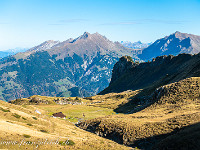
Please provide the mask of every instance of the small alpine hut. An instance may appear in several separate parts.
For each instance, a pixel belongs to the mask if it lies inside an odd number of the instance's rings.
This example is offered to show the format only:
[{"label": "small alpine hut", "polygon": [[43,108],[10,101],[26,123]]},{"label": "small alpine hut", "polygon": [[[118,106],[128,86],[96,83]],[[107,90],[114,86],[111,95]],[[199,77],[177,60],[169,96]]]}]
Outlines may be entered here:
[{"label": "small alpine hut", "polygon": [[57,118],[57,117],[65,119],[67,117],[61,112],[57,112],[59,113],[54,113],[52,116],[52,117]]}]

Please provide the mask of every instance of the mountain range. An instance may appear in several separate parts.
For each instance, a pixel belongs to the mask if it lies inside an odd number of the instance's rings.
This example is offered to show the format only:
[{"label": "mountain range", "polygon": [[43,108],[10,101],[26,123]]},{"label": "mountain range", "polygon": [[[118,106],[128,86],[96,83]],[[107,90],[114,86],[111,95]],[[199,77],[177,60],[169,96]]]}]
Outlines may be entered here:
[{"label": "mountain range", "polygon": [[[0,136],[8,138],[1,140],[0,149],[14,149],[23,147],[26,149],[30,149],[34,147],[41,149],[60,149],[64,148],[75,149],[143,149],[147,150],[174,149],[190,149],[199,150],[200,128],[200,67],[199,36],[177,32],[158,40],[148,47],[143,49],[132,49],[125,47],[118,42],[112,42],[105,37],[97,33],[92,34],[85,32],[84,34],[75,39],[69,39],[62,42],[49,40],[24,52],[15,55],[0,59],[0,97],[4,100],[16,99],[7,103],[0,100]],[[52,141],[58,140],[56,145],[47,144],[39,145],[37,141],[44,141],[44,137]],[[53,116],[58,113],[63,116]],[[24,145],[21,145],[21,141],[24,141]],[[16,141],[14,145],[11,141]]]},{"label": "mountain range", "polygon": [[[50,40],[42,43],[24,52],[18,53],[12,56],[0,59],[0,99],[7,101],[22,97],[28,97],[34,95],[59,96],[63,97],[76,96],[85,97],[99,93],[99,92],[109,90],[114,81],[115,75],[119,76],[120,72],[124,72],[123,65],[117,74],[114,66],[118,61],[121,56],[131,56],[127,59],[134,60],[130,63],[132,67],[126,66],[130,69],[147,66],[146,71],[149,63],[139,64],[138,66],[138,62],[146,61],[163,54],[170,54],[177,55],[184,52],[190,54],[199,53],[199,36],[177,32],[156,41],[146,48],[140,49],[134,49],[123,46],[120,42],[112,42],[105,37],[98,33],[91,34],[86,31],[84,34],[74,39],[71,38],[63,42]],[[149,80],[141,80],[141,84],[145,83],[144,85],[150,84]],[[125,85],[123,88],[127,89],[131,87]],[[112,70],[114,67],[112,80],[111,81]],[[157,58],[156,61],[160,59],[166,60],[163,58]],[[151,62],[150,66],[155,63]],[[128,77],[125,81],[129,81]],[[116,86],[115,88],[122,88]],[[165,67],[169,67],[166,64]],[[137,88],[140,88],[139,84]],[[107,90],[104,90],[107,86]],[[131,81],[128,85],[132,83]],[[110,86],[108,86],[110,82]]]},{"label": "mountain range", "polygon": [[146,48],[153,43],[142,43],[141,41],[133,42],[125,41],[121,41],[121,44],[126,47],[134,49],[142,49]]},{"label": "mountain range", "polygon": [[[106,87],[107,87],[110,81],[112,68],[119,58],[125,55],[129,55],[137,60],[139,60],[136,55],[137,51],[123,46],[118,42],[113,42],[98,33],[91,34],[86,31],[84,34],[75,39],[69,39],[62,42],[49,40],[24,52],[11,56],[0,61],[0,83],[1,87],[0,98],[4,100],[10,100],[22,97],[28,97],[32,95],[63,96],[87,96],[95,94],[101,91]],[[75,90],[74,87],[78,87]]]},{"label": "mountain range", "polygon": [[26,48],[16,48],[12,49],[4,50],[0,51],[0,58],[3,58],[8,56],[13,55],[19,52],[24,52],[28,49]]},{"label": "mountain range", "polygon": [[143,49],[142,53],[138,55],[139,58],[145,61],[150,60],[158,56],[167,55],[177,55],[181,53],[195,54],[200,52],[200,36],[195,35],[191,34],[183,33],[177,31],[177,32],[163,38],[157,40],[147,48]]}]

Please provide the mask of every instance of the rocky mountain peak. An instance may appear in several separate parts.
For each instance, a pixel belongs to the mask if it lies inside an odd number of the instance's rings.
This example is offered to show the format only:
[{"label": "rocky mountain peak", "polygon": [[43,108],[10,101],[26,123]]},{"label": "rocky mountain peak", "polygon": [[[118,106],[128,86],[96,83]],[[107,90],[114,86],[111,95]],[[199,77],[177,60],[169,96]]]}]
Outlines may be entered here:
[{"label": "rocky mountain peak", "polygon": [[191,36],[191,35],[186,33],[182,33],[178,31],[176,31],[173,35],[177,38],[181,40],[183,40]]},{"label": "rocky mountain peak", "polygon": [[85,33],[78,38],[80,39],[84,39],[88,38],[91,34],[88,32],[83,32]]},{"label": "rocky mountain peak", "polygon": [[158,56],[165,55],[177,55],[183,53],[195,54],[200,52],[200,36],[194,35],[192,34],[182,33],[178,31],[176,31],[176,32],[170,35],[160,39],[156,40],[153,44],[146,48],[141,52],[143,53],[139,55],[140,59],[145,60],[150,60]]},{"label": "rocky mountain peak", "polygon": [[177,31],[173,34],[177,35],[175,34],[183,34],[181,32]]},{"label": "rocky mountain peak", "polygon": [[120,58],[118,62],[114,65],[114,67],[112,71],[112,76],[110,84],[111,83],[112,83],[122,75],[126,72],[130,70],[132,68],[138,64],[136,62],[135,64],[130,56],[124,56]]},{"label": "rocky mountain peak", "polygon": [[71,43],[73,43],[80,40],[84,40],[88,38],[88,36],[89,38],[91,34],[88,32],[84,32],[84,34],[73,40]]}]

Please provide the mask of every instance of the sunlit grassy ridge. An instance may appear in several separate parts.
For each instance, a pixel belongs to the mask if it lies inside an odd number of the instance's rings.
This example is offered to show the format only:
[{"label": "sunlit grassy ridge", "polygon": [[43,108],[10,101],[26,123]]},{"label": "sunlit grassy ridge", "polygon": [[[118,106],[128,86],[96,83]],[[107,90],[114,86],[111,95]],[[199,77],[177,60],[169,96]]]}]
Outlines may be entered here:
[{"label": "sunlit grassy ridge", "polygon": [[[104,139],[93,134],[80,129],[73,124],[66,120],[57,118],[53,118],[48,115],[50,113],[46,109],[48,110],[47,106],[49,106],[49,108],[52,112],[51,108],[54,107],[53,111],[60,108],[57,106],[63,107],[64,105],[51,104],[49,105],[34,105],[22,105],[24,106],[11,104],[1,101],[0,102],[0,107],[2,108],[0,111],[0,149],[32,149],[37,147],[40,149],[117,149],[129,149],[129,148],[118,144],[112,141]],[[43,113],[40,115],[35,112],[36,109]],[[8,112],[1,110],[9,110]],[[93,111],[97,111],[94,108]],[[65,144],[62,143],[65,142]]]},{"label": "sunlit grassy ridge", "polygon": [[115,113],[112,109],[97,107],[93,107],[85,105],[74,105],[68,104],[70,105],[45,105],[47,106],[43,105],[35,106],[41,109],[43,109],[47,111],[47,115],[51,115],[56,112],[63,112],[66,116],[66,120],[68,120],[72,122],[76,122],[91,119],[99,117],[103,117],[103,116],[115,114]]},{"label": "sunlit grassy ridge", "polygon": [[[105,98],[103,102],[95,105],[106,107],[104,106],[110,107],[108,103],[114,103],[115,100],[118,103],[120,101],[124,101],[114,110],[123,112],[128,114],[120,114],[98,118],[86,121],[79,124],[79,127],[92,132],[96,133],[96,134],[113,140],[119,143],[122,143],[130,146],[137,147],[144,149],[148,149],[160,147],[165,148],[160,145],[158,147],[155,145],[162,141],[165,146],[168,144],[163,141],[167,142],[171,140],[165,140],[166,137],[173,136],[173,139],[177,138],[176,144],[183,147],[189,145],[192,143],[187,143],[187,139],[193,142],[197,136],[191,138],[185,135],[185,138],[179,138],[183,140],[178,141],[179,137],[177,133],[178,131],[182,131],[185,127],[195,124],[198,124],[191,130],[191,134],[197,132],[200,134],[198,130],[199,126],[200,118],[200,77],[192,77],[184,80],[160,87],[150,94],[145,94],[143,90],[137,91],[137,94],[134,96],[133,92],[126,92],[115,94],[110,94],[111,97],[106,99],[106,95],[100,95],[95,98]],[[121,97],[120,100],[118,101],[116,97]],[[200,145],[197,144],[193,147],[199,147]],[[129,110],[134,110],[132,114]],[[174,148],[179,148],[175,146],[174,144]],[[187,129],[184,133],[188,132]]]},{"label": "sunlit grassy ridge", "polygon": [[[65,98],[61,97],[55,97],[35,96],[11,102],[20,105],[15,105],[1,102],[0,111],[2,111],[1,117],[3,126],[7,126],[10,127],[8,134],[5,127],[2,133],[3,133],[8,135],[8,139],[12,137],[10,133],[18,135],[17,139],[25,138],[29,141],[36,141],[47,135],[48,138],[52,138],[54,139],[60,136],[60,143],[68,139],[72,140],[75,144],[70,146],[64,144],[67,148],[76,149],[126,149],[127,147],[120,146],[112,141],[96,136],[95,134],[115,141],[122,144],[143,149],[165,148],[161,145],[170,145],[171,139],[182,139],[182,141],[173,141],[180,145],[184,145],[189,137],[180,138],[181,133],[187,133],[190,131],[194,137],[190,138],[191,143],[195,137],[196,133],[193,134],[194,131],[198,133],[200,118],[200,77],[191,77],[171,84],[165,85],[155,90],[149,89],[142,89],[134,91],[129,90],[119,93],[112,93],[84,98],[72,97],[66,99],[69,104],[61,105],[61,104]],[[57,112],[63,112],[67,119],[52,118],[51,115]],[[78,126],[81,128],[96,133],[94,134],[81,130],[74,125],[74,124],[79,122]],[[36,109],[40,111],[42,115],[37,114],[35,111]],[[57,148],[64,148],[59,143]],[[40,149],[46,146],[48,145],[40,145]],[[57,105],[55,100],[61,100]],[[32,101],[33,97],[37,101]],[[13,125],[18,126],[14,129]],[[40,100],[40,104],[36,102]],[[22,133],[20,130],[26,131]],[[21,127],[21,129],[17,130],[16,129]],[[194,126],[190,128],[191,125],[195,125]],[[16,117],[18,115],[21,117]]]}]

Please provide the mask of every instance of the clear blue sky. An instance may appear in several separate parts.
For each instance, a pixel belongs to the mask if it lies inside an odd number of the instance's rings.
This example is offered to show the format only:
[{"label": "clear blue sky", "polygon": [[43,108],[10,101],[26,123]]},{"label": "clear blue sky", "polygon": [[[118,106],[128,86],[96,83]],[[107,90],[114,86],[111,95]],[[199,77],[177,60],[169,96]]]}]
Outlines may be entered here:
[{"label": "clear blue sky", "polygon": [[113,41],[132,41],[132,42],[140,40],[143,42],[153,42],[158,39],[177,31],[199,35],[200,35],[200,0],[0,0],[0,50],[18,47],[31,47],[47,40],[58,40],[63,41],[71,37],[74,38],[82,34],[86,31],[93,33],[98,32]]}]

